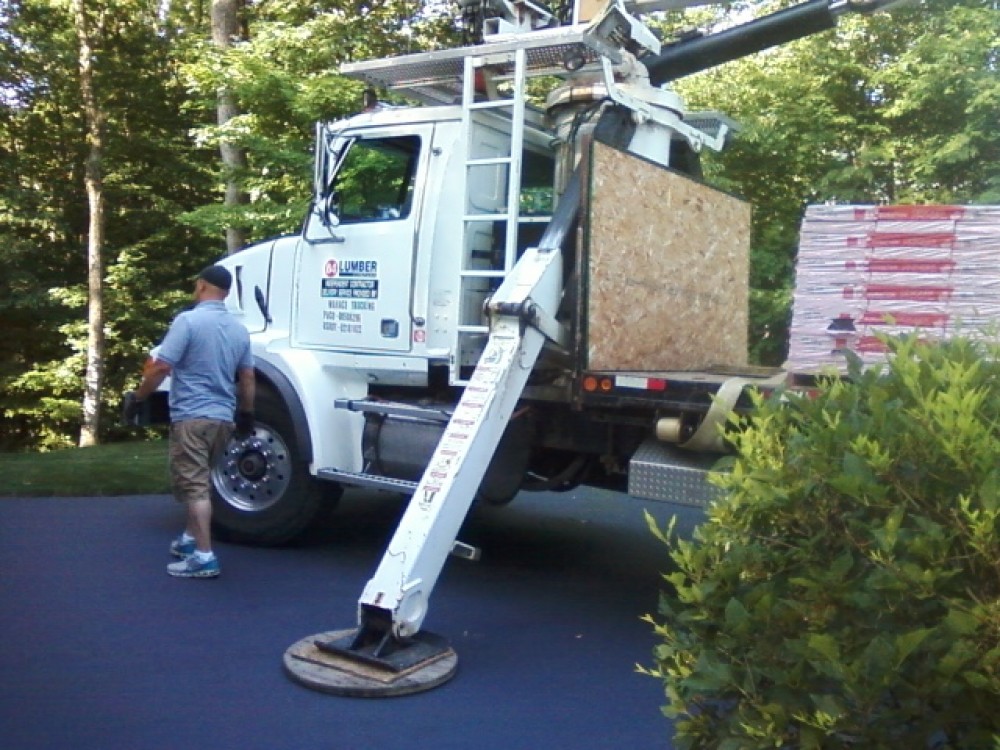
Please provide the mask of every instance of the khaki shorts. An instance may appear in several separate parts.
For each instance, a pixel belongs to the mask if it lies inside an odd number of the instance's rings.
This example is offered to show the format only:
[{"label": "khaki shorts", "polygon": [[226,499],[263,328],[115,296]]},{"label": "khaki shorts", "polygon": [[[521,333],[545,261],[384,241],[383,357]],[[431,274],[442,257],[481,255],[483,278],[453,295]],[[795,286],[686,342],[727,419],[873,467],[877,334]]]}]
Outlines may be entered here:
[{"label": "khaki shorts", "polygon": [[172,491],[176,500],[183,504],[210,499],[210,472],[215,459],[221,454],[233,432],[234,426],[231,422],[207,419],[192,419],[171,424],[169,446],[169,459]]}]

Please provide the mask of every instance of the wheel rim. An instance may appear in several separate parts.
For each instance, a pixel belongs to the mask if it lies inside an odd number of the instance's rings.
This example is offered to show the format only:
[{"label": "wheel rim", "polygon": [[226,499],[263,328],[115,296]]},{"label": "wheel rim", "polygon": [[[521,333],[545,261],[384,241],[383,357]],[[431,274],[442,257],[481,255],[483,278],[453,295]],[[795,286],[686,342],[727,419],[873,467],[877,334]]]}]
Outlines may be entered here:
[{"label": "wheel rim", "polygon": [[279,433],[257,422],[253,435],[243,439],[231,439],[227,445],[224,455],[214,466],[211,474],[214,487],[220,498],[230,506],[243,511],[258,512],[266,509],[278,502],[289,486],[292,474],[291,454]]}]

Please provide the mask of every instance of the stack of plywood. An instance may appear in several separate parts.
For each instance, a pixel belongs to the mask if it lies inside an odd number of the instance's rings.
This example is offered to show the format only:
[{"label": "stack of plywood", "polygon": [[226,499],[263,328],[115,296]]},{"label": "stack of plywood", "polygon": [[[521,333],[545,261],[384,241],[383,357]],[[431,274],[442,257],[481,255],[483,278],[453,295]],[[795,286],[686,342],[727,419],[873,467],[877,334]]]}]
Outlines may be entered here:
[{"label": "stack of plywood", "polygon": [[878,334],[897,335],[915,333],[930,340],[956,334],[981,335],[1000,324],[1000,206],[830,206],[809,206],[801,230],[787,369],[795,373],[814,373],[831,368],[846,370],[845,350],[855,351],[867,365],[884,361],[886,347]]},{"label": "stack of plywood", "polygon": [[748,282],[751,212],[749,204],[681,174],[595,141],[586,179],[584,239],[586,243],[586,327],[587,331],[586,368],[601,371],[696,371],[716,367],[743,367],[747,364]]}]

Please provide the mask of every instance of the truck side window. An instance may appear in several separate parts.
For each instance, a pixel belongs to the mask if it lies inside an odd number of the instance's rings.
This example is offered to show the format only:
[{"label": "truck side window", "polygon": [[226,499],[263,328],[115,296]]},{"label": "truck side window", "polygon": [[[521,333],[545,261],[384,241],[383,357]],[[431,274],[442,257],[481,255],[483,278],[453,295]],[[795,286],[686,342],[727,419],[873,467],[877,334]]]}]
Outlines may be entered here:
[{"label": "truck side window", "polygon": [[416,136],[362,139],[354,142],[341,163],[329,189],[335,197],[340,224],[382,221],[406,218],[411,210],[415,177],[420,148],[420,138]]}]

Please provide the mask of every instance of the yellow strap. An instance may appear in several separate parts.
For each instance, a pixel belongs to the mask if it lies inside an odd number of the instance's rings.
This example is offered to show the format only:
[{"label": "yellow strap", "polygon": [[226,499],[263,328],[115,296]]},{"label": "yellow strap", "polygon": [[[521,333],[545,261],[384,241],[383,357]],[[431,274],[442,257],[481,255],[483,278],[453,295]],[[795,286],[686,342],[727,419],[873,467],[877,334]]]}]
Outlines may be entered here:
[{"label": "yellow strap", "polygon": [[745,386],[749,381],[742,378],[730,378],[723,383],[714,397],[710,408],[705,417],[692,436],[679,446],[687,450],[711,452],[721,452],[725,450],[722,432],[722,428],[733,410]]}]

